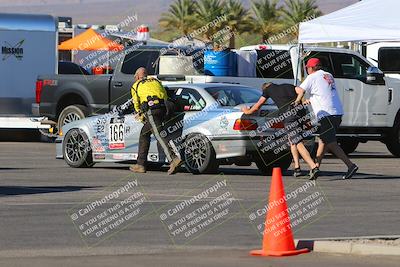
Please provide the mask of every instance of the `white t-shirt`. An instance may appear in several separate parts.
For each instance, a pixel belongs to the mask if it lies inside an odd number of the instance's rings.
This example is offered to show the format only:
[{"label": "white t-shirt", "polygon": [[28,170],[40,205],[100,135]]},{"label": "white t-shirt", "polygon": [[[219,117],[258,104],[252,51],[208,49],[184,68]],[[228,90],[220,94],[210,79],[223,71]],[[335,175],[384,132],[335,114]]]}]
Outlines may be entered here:
[{"label": "white t-shirt", "polygon": [[343,108],[339,97],[336,88],[335,82],[333,77],[330,73],[320,70],[312,74],[308,75],[300,87],[310,94],[310,100],[313,111],[319,120],[324,117],[331,115],[343,115]]}]

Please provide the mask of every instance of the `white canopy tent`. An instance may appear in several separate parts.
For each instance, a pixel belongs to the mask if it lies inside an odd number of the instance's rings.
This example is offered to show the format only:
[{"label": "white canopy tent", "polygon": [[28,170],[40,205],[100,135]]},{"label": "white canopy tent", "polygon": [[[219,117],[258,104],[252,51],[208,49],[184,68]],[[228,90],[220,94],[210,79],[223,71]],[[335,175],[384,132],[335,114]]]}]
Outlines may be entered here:
[{"label": "white canopy tent", "polygon": [[299,43],[301,44],[350,41],[355,42],[400,41],[400,18],[399,14],[400,6],[400,0],[362,0],[362,1],[337,11],[300,24],[299,33]]}]

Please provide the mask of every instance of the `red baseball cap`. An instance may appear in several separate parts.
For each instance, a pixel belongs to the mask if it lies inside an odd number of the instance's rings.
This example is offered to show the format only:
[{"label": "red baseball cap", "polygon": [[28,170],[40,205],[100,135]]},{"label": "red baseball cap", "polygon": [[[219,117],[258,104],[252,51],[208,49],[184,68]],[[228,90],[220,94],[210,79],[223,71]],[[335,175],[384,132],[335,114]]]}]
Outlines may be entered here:
[{"label": "red baseball cap", "polygon": [[319,65],[322,65],[320,59],[316,58],[310,58],[307,63],[306,67],[315,67]]}]

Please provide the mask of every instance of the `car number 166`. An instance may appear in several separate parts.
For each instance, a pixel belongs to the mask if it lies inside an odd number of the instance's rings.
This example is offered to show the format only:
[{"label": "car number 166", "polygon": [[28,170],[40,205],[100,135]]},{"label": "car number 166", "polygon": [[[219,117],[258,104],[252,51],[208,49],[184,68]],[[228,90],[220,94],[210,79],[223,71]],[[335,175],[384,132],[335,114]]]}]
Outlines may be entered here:
[{"label": "car number 166", "polygon": [[125,139],[124,132],[125,134],[124,119],[122,118],[111,118],[108,131],[109,133],[108,138],[109,136],[109,149],[121,149],[125,148]]}]

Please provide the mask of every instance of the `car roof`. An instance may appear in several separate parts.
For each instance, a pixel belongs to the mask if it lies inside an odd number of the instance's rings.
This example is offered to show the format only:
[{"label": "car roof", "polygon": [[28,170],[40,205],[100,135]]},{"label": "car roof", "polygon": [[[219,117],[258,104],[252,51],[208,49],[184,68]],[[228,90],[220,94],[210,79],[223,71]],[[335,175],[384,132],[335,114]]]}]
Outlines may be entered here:
[{"label": "car roof", "polygon": [[166,85],[166,87],[181,87],[196,88],[205,89],[215,87],[226,87],[233,88],[231,87],[244,88],[256,88],[245,85],[240,84],[222,83],[177,83],[175,84],[171,83],[171,84]]},{"label": "car roof", "polygon": [[[297,46],[298,45],[280,44],[274,45],[261,44],[257,45],[254,45],[242,47],[239,49],[243,51],[254,50],[289,50],[292,48]],[[333,47],[323,46],[306,46],[305,44],[304,49],[307,50],[325,52],[333,52],[350,54],[354,54],[359,55],[359,53],[355,51],[350,49]]]}]

